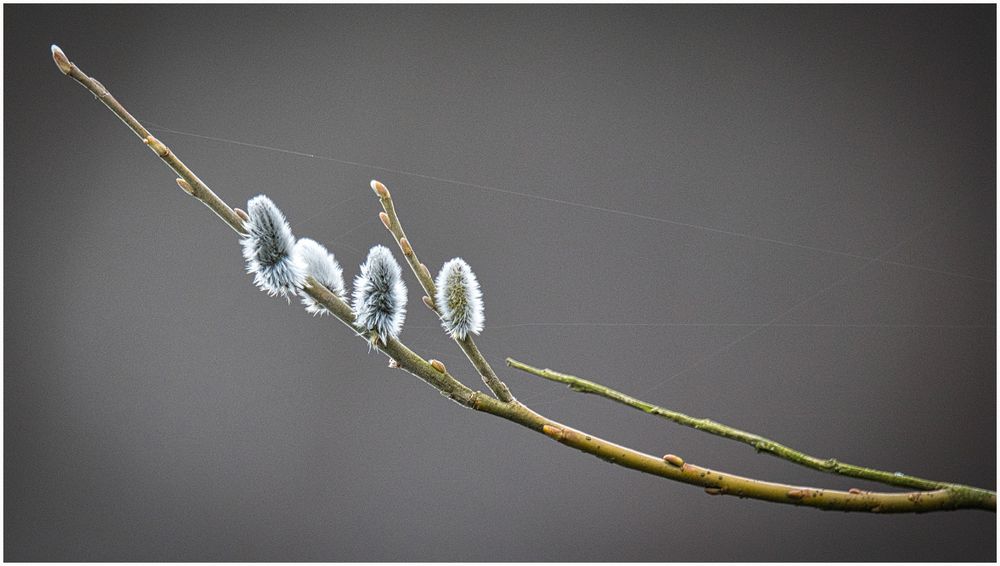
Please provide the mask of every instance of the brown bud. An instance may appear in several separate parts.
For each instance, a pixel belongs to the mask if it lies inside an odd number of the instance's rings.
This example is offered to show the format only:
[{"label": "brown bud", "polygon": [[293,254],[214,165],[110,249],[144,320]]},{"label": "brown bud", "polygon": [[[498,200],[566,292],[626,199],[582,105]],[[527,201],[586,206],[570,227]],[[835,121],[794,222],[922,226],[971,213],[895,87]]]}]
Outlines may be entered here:
[{"label": "brown bud", "polygon": [[408,241],[405,237],[400,239],[399,244],[404,255],[409,256],[413,256],[413,249]]},{"label": "brown bud", "polygon": [[802,499],[807,493],[803,490],[794,489],[787,492],[787,497],[794,499]]},{"label": "brown bud", "polygon": [[193,187],[185,180],[181,178],[177,178],[176,181],[177,185],[189,195],[193,195],[194,191]]},{"label": "brown bud", "polygon": [[239,217],[244,221],[249,221],[249,215],[243,210],[239,208],[234,208],[234,211],[238,217]]},{"label": "brown bud", "polygon": [[169,150],[166,145],[165,145],[152,135],[149,135],[143,140],[145,144],[149,146],[155,153],[161,157],[165,157],[169,152]]},{"label": "brown bud", "polygon": [[432,358],[429,362],[432,367],[436,370],[441,373],[446,373],[446,368],[444,364],[438,360]]},{"label": "brown bud", "polygon": [[389,198],[390,194],[387,188],[380,182],[376,180],[372,180],[370,184],[373,191],[381,198]]},{"label": "brown bud", "polygon": [[680,457],[673,454],[668,454],[663,456],[663,460],[672,465],[678,467],[682,467],[684,464],[684,460]]},{"label": "brown bud", "polygon": [[433,280],[430,273],[428,268],[427,267],[424,263],[421,263],[420,266],[423,276],[428,279]]},{"label": "brown bud", "polygon": [[711,488],[705,488],[705,492],[710,495],[717,496],[715,495],[720,495],[723,493],[723,489],[719,488],[713,488],[709,487]]},{"label": "brown bud", "polygon": [[426,306],[433,311],[436,310],[434,303],[431,298],[427,296],[422,296],[422,300],[425,305]]},{"label": "brown bud", "polygon": [[61,72],[65,75],[71,74],[72,65],[65,54],[57,45],[53,44],[51,47],[52,56],[55,63]]},{"label": "brown bud", "polygon": [[563,430],[557,427],[546,424],[542,428],[542,432],[547,436],[556,440],[562,440]]},{"label": "brown bud", "polygon": [[379,212],[379,217],[381,221],[386,228],[386,229],[390,229],[391,227],[391,222],[389,217],[387,213],[383,212]]}]

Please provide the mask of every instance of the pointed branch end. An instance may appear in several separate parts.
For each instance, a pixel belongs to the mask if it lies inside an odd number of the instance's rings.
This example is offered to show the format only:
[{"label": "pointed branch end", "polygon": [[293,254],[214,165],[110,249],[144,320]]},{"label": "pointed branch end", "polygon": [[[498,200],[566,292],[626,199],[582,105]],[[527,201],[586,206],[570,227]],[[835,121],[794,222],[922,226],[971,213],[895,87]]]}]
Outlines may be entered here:
[{"label": "pointed branch end", "polygon": [[377,180],[373,180],[369,183],[372,189],[379,197],[383,199],[387,199],[391,198],[390,194],[386,186]]},{"label": "pointed branch end", "polygon": [[72,64],[58,45],[53,44],[51,47],[51,51],[54,62],[61,72],[65,75],[69,75],[72,69]]}]

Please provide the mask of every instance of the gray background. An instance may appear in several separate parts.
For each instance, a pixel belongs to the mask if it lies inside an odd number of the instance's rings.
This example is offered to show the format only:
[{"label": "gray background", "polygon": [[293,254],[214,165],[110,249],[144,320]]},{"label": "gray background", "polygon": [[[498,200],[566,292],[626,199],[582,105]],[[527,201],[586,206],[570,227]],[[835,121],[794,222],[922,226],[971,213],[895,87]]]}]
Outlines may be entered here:
[{"label": "gray background", "polygon": [[[849,515],[705,495],[701,490],[609,465],[503,421],[456,407],[416,380],[393,370],[341,326],[253,289],[232,231],[174,185],[172,174],[92,97],[54,69],[47,48],[55,42],[140,118],[161,127],[385,167],[393,172],[153,130],[232,206],[264,191],[286,212],[296,233],[327,243],[352,277],[370,244],[391,242],[376,218],[379,207],[366,184],[375,176],[392,189],[414,246],[433,270],[455,255],[468,259],[484,285],[488,327],[478,343],[522,401],[554,418],[655,454],[675,452],[698,464],[787,482],[845,488],[875,485],[819,474],[502,367],[505,355],[589,377],[689,414],[707,416],[845,461],[996,488],[995,281],[995,7],[401,7],[5,7],[4,535],[7,560],[995,560],[997,515],[975,511],[909,516]],[[439,358],[470,384],[476,377],[424,308],[410,278],[411,311],[402,338],[424,355]]]}]

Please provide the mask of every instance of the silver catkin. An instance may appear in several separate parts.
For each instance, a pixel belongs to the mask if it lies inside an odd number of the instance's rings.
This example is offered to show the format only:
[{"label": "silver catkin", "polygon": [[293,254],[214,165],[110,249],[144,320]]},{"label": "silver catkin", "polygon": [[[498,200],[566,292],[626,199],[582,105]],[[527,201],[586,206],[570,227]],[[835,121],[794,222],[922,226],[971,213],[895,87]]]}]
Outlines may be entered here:
[{"label": "silver catkin", "polygon": [[[343,299],[346,293],[342,269],[332,253],[319,243],[309,238],[301,238],[295,244],[293,251],[293,256],[304,269],[306,274],[310,275],[336,295]],[[308,312],[314,314],[329,314],[329,310],[306,293],[301,292],[302,302]]]},{"label": "silver catkin", "polygon": [[254,274],[254,284],[272,296],[283,296],[287,298],[303,287],[305,275],[303,268],[292,255],[295,239],[285,217],[272,201],[264,195],[260,195],[248,201],[247,210],[248,219],[245,223],[248,234],[241,239],[241,243],[248,273]]},{"label": "silver catkin", "polygon": [[467,263],[462,258],[454,258],[444,264],[436,279],[436,304],[442,317],[442,326],[451,337],[463,340],[470,334],[479,334],[484,326],[484,317],[482,295],[478,280]]},{"label": "silver catkin", "polygon": [[355,325],[364,332],[375,332],[384,342],[388,338],[396,338],[400,334],[405,318],[407,298],[407,290],[402,278],[401,268],[388,248],[377,244],[370,250],[366,260],[360,267],[360,274],[355,278],[353,294],[353,308],[356,318]]}]

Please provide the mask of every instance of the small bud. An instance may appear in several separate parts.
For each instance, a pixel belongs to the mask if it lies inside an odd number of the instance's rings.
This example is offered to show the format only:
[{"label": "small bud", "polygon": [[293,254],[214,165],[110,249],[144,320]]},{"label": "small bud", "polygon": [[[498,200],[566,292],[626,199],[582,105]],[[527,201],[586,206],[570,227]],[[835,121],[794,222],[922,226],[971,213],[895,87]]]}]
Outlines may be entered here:
[{"label": "small bud", "polygon": [[[293,251],[293,255],[298,263],[304,268],[306,274],[311,276],[341,299],[346,293],[341,267],[332,253],[328,252],[324,246],[309,238],[302,238],[296,242]],[[329,310],[306,293],[300,293],[302,297],[302,303],[310,314],[329,314]]]},{"label": "small bud", "polygon": [[547,436],[556,440],[561,440],[563,435],[563,430],[557,427],[545,424],[542,428],[542,432]]},{"label": "small bud", "polygon": [[[185,180],[181,178],[177,178],[176,181],[177,185],[189,195],[193,195],[194,191],[193,187]],[[244,220],[248,220],[248,218]]]},{"label": "small bud", "polygon": [[402,237],[399,242],[401,249],[404,255],[408,257],[413,255],[413,250],[406,237]]},{"label": "small bud", "polygon": [[715,496],[724,494],[723,493],[723,489],[719,488],[715,488],[709,487],[710,488],[705,488],[705,492],[710,495]]},{"label": "small bud", "polygon": [[802,499],[807,493],[803,490],[795,489],[787,492],[787,497],[794,499]]},{"label": "small bud", "polygon": [[159,156],[164,157],[169,154],[169,150],[166,145],[165,145],[152,135],[149,135],[143,140],[145,144]]},{"label": "small bud", "polygon": [[431,359],[429,362],[432,367],[440,373],[446,373],[446,368],[443,363],[435,359]]},{"label": "small bud", "polygon": [[855,494],[855,495],[863,493],[861,492],[863,491],[857,488],[852,488],[847,491],[851,494]]},{"label": "small bud", "polygon": [[483,330],[484,322],[482,295],[477,278],[465,261],[460,258],[455,258],[444,264],[435,281],[436,289],[435,303],[439,309],[444,330],[455,339],[463,340],[470,334],[478,334]]},{"label": "small bud", "polygon": [[391,227],[391,221],[387,213],[385,212],[380,212],[379,217],[381,221],[386,228],[386,229],[390,229]]},{"label": "small bud", "polygon": [[388,190],[385,185],[380,182],[376,180],[372,180],[370,184],[373,191],[381,198],[389,198],[390,194]]},{"label": "small bud", "polygon": [[433,311],[436,310],[433,301],[429,298],[431,297],[423,296],[422,301],[425,305],[426,306]]},{"label": "small bud", "polygon": [[247,272],[254,274],[254,284],[272,296],[280,295],[287,297],[303,288],[305,277],[304,266],[292,255],[295,239],[283,214],[267,196],[259,195],[248,202],[248,219],[245,224],[247,235],[242,238],[243,255],[247,263]]},{"label": "small bud", "polygon": [[678,467],[682,467],[684,464],[684,460],[678,456],[672,454],[668,454],[662,457],[666,462],[674,466]]},{"label": "small bud", "polygon": [[420,263],[421,272],[423,277],[428,280],[432,280],[433,279],[427,267],[424,263]]},{"label": "small bud", "polygon": [[249,220],[249,217],[245,211],[239,208],[234,208],[234,213],[241,219],[245,222]]},{"label": "small bud", "polygon": [[72,65],[63,51],[57,45],[53,44],[51,47],[52,56],[56,65],[64,75],[69,75],[72,69]]},{"label": "small bud", "polygon": [[405,318],[407,298],[407,290],[402,278],[401,268],[387,247],[376,245],[370,250],[366,260],[360,267],[360,274],[355,277],[352,306],[356,317],[355,325],[363,331],[374,331],[384,339],[397,337],[401,331]]}]

